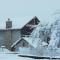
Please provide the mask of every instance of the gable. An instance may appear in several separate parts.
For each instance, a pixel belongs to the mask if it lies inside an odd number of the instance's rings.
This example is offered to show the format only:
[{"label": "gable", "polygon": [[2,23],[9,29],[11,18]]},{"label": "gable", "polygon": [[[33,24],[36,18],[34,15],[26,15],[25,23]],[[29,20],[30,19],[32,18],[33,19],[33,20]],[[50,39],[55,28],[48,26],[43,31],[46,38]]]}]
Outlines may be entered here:
[{"label": "gable", "polygon": [[38,18],[36,16],[32,18],[27,24],[36,25],[40,22]]},{"label": "gable", "polygon": [[29,45],[29,44],[26,40],[22,39],[21,39],[19,43],[18,42],[17,46],[24,47],[28,47]]},{"label": "gable", "polygon": [[[29,47],[28,46],[29,43],[25,40],[22,38],[18,40],[14,43],[12,43],[14,44],[10,47],[13,48],[16,46],[25,47]],[[25,45],[26,46],[24,46],[24,45]]]},{"label": "gable", "polygon": [[32,32],[36,27],[39,23],[40,22],[38,18],[35,16],[34,18],[29,21],[26,25],[23,25],[25,26],[21,28],[21,33],[22,37],[24,35],[30,35]]}]

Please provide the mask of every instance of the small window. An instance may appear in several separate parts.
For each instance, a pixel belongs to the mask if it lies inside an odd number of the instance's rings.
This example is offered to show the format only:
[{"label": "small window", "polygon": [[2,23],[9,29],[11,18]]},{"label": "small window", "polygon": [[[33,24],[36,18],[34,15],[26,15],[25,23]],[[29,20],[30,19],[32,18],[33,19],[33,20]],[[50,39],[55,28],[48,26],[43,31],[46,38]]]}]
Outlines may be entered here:
[{"label": "small window", "polygon": [[47,37],[47,42],[49,45],[50,38],[51,37]]},{"label": "small window", "polygon": [[23,47],[28,47],[28,43],[24,41],[22,44]]},{"label": "small window", "polygon": [[23,42],[23,46],[24,48],[26,44],[24,43],[26,42]]}]

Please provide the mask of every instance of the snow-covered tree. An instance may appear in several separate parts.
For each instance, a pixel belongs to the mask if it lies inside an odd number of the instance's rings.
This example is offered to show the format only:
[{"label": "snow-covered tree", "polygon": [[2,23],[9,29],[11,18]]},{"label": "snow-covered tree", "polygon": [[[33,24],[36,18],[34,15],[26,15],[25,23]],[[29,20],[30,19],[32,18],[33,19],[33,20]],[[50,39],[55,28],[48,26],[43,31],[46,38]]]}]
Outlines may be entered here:
[{"label": "snow-covered tree", "polygon": [[56,20],[53,25],[51,32],[52,32],[51,37],[51,39],[49,45],[50,46],[53,48],[57,48],[60,47],[60,20]]}]

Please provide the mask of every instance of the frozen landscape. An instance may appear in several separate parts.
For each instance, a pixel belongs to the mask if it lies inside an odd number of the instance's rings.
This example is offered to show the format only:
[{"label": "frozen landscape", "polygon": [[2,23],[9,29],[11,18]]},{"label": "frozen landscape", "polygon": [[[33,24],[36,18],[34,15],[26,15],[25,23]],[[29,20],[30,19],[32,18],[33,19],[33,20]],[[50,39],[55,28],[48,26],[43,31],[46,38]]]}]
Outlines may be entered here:
[{"label": "frozen landscape", "polygon": [[60,0],[0,0],[0,60],[60,60]]},{"label": "frozen landscape", "polygon": [[[8,49],[4,48],[4,46],[3,46],[0,48],[0,58],[1,60],[12,60],[13,59],[13,60],[54,60],[55,59],[55,60],[59,60],[60,59],[60,19],[57,19],[55,22],[49,25],[50,24],[42,25],[40,24],[35,28],[35,30],[31,33],[30,37],[28,38],[27,37],[24,37],[25,40],[30,43],[30,45],[32,45],[36,50],[35,52],[37,52],[37,53],[35,53],[35,55],[34,54],[25,54],[25,55],[28,55],[29,56],[45,57],[46,59],[34,59],[34,58],[29,58],[29,57],[22,57],[18,55],[22,55],[20,54],[22,51],[21,51],[17,53],[16,52],[11,52],[11,51],[9,51]],[[28,52],[25,50],[25,52]],[[47,59],[49,57],[49,59]],[[33,50],[34,53],[34,50]],[[24,54],[23,54],[24,55]],[[47,57],[47,58],[46,57]]]},{"label": "frozen landscape", "polygon": [[[32,43],[30,43],[35,45],[32,45],[36,48],[39,53],[40,54],[35,54],[41,57],[44,56],[42,57],[47,57],[60,59],[60,18],[58,18],[59,16],[59,14],[58,14],[55,16],[56,20],[54,22],[49,25],[50,24],[42,25],[42,26],[39,24],[36,29],[32,32],[30,39],[32,38]],[[36,42],[35,44],[33,43]],[[57,15],[58,17],[56,17]]]},{"label": "frozen landscape", "polygon": [[0,48],[0,60],[35,60],[31,58],[29,58],[19,57],[17,53],[16,55],[15,52],[11,52],[7,49],[3,48]]}]

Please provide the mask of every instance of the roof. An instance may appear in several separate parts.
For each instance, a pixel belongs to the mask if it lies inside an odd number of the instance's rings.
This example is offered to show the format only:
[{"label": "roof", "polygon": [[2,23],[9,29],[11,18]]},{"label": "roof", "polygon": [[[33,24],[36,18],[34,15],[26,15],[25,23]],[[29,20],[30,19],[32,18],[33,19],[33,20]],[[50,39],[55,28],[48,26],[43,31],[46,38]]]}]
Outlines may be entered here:
[{"label": "roof", "polygon": [[40,21],[39,20],[36,16],[35,17],[30,20],[30,21],[21,28],[22,35],[30,35],[35,28],[36,28]]},{"label": "roof", "polygon": [[38,42],[40,41],[40,38],[36,38],[28,37],[23,37],[27,42],[35,48],[38,46]]},{"label": "roof", "polygon": [[44,42],[42,42],[42,46],[48,46],[48,43]]},{"label": "roof", "polygon": [[21,38],[14,43],[13,44],[11,47],[13,47],[17,45],[20,41],[22,39],[26,40],[29,44],[35,48],[38,46],[38,42],[40,41],[40,38],[36,38],[28,37],[25,37]]},{"label": "roof", "polygon": [[32,24],[32,20],[33,22],[35,19],[35,24],[38,24],[40,22],[38,18],[35,16],[26,24]]},{"label": "roof", "polygon": [[15,46],[18,42],[21,42],[19,41],[23,38],[21,38],[19,39],[11,45],[11,48]]},{"label": "roof", "polygon": [[25,25],[30,24],[31,24],[34,19],[36,22],[40,22],[40,21],[35,15],[31,20],[27,22],[22,28],[26,26]]},{"label": "roof", "polygon": [[[17,30],[21,29],[28,23],[32,21],[32,19],[37,19],[39,22],[39,20],[36,16],[34,17],[30,20],[26,19],[28,20],[24,20],[24,23],[23,21],[19,22],[18,20],[14,21],[13,18],[11,21],[13,22],[12,26],[13,24],[12,28],[9,28],[12,30],[16,30],[17,28]],[[4,24],[3,27],[1,23],[0,30],[0,31],[3,30],[4,31],[5,30],[9,30],[5,28],[5,21],[3,24]],[[18,24],[15,24],[16,23]],[[22,24],[22,25],[21,26],[21,24]],[[17,27],[17,25],[18,25],[18,26]]]},{"label": "roof", "polygon": [[47,46],[49,44],[43,41],[43,43],[40,38],[30,37],[23,37],[21,38],[14,43],[13,44],[11,47],[13,47],[20,43],[21,39],[23,39],[29,43],[29,44],[35,48],[36,48],[41,45],[42,46]]}]

